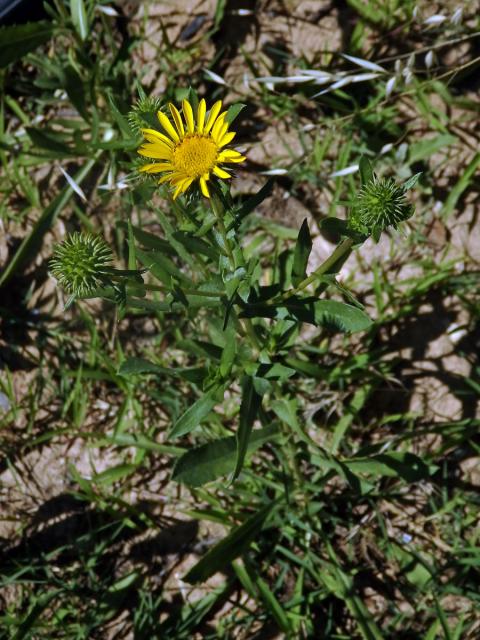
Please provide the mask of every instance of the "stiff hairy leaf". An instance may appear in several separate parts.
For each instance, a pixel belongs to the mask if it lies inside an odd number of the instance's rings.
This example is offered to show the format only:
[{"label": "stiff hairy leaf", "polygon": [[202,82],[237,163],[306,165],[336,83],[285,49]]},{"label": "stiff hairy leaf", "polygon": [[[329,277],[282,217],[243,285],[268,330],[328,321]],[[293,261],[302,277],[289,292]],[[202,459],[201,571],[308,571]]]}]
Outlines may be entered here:
[{"label": "stiff hairy leaf", "polygon": [[344,461],[344,464],[352,471],[356,473],[364,473],[376,476],[397,476],[410,483],[425,479],[431,476],[437,468],[433,465],[427,465],[424,461],[414,454],[407,452],[393,452],[375,455],[367,458]]},{"label": "stiff hairy leaf", "polygon": [[259,409],[261,404],[262,396],[255,390],[254,382],[252,377],[247,377],[244,384],[243,389],[242,401],[240,409],[240,420],[236,438],[237,438],[237,456],[235,468],[233,476],[233,480],[237,478],[241,471],[247,451],[250,435]]},{"label": "stiff hairy leaf", "polygon": [[[235,436],[221,438],[190,450],[179,458],[175,466],[172,477],[176,482],[181,482],[193,487],[201,486],[218,478],[232,473],[235,467],[237,455],[237,440]],[[278,435],[278,429],[274,424],[252,432],[247,447],[247,453],[251,453],[257,449],[265,443],[270,441]]]},{"label": "stiff hairy leaf", "polygon": [[0,28],[0,68],[6,67],[9,64],[18,60],[28,53],[32,51],[49,40],[52,35],[52,26],[47,20],[35,23],[29,23],[22,25],[15,25]]},{"label": "stiff hairy leaf", "polygon": [[271,178],[257,193],[241,205],[234,215],[234,220],[228,228],[228,232],[233,228],[237,228],[245,217],[246,217],[271,194],[274,182]]},{"label": "stiff hairy leaf", "polygon": [[206,371],[204,367],[175,368],[165,367],[149,361],[145,359],[136,357],[132,357],[123,362],[119,369],[119,374],[129,376],[127,375],[152,374],[163,375],[171,377],[179,377],[193,383],[201,383],[205,377]]},{"label": "stiff hairy leaf", "polygon": [[309,256],[312,249],[312,242],[307,220],[305,217],[300,229],[294,251],[291,282],[295,287],[299,285],[302,280],[306,278],[306,272]]},{"label": "stiff hairy leaf", "polygon": [[191,407],[184,412],[176,422],[169,434],[169,438],[176,438],[187,434],[194,430],[210,412],[218,401],[218,397],[221,391],[223,392],[223,387],[215,386],[200,397]]},{"label": "stiff hairy leaf", "polygon": [[361,179],[362,186],[373,180],[374,174],[372,166],[368,158],[361,156],[359,163],[359,168]]},{"label": "stiff hairy leaf", "polygon": [[243,103],[235,103],[229,106],[225,119],[228,124],[231,125],[236,118],[237,118],[240,113],[247,105]]},{"label": "stiff hairy leaf", "polygon": [[264,304],[254,304],[244,307],[241,316],[248,317],[292,318],[300,321],[338,331],[351,333],[366,330],[371,326],[372,322],[368,315],[360,309],[352,305],[332,300],[319,300],[313,297],[305,298],[292,297],[287,301],[276,306]]}]

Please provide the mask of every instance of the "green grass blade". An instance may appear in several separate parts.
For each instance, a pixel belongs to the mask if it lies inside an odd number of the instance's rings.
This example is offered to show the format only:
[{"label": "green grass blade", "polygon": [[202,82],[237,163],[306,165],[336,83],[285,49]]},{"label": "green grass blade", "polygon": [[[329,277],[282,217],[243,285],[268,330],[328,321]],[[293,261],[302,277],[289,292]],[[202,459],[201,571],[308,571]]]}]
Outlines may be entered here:
[{"label": "green grass blade", "polygon": [[263,527],[275,504],[272,502],[258,511],[241,525],[232,531],[219,543],[212,548],[187,574],[184,579],[188,583],[193,584],[204,581],[214,574],[227,566],[231,562],[242,554],[259,533]]}]

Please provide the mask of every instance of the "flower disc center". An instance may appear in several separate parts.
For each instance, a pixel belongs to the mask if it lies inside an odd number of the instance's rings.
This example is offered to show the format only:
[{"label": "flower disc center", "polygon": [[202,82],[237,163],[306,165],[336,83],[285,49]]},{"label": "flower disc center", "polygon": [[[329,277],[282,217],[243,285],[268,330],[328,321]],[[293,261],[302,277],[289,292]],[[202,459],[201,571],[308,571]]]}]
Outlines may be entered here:
[{"label": "flower disc center", "polygon": [[185,136],[186,137],[177,144],[173,152],[173,164],[176,171],[192,178],[197,178],[211,171],[215,165],[218,151],[216,143],[209,137],[198,135]]}]

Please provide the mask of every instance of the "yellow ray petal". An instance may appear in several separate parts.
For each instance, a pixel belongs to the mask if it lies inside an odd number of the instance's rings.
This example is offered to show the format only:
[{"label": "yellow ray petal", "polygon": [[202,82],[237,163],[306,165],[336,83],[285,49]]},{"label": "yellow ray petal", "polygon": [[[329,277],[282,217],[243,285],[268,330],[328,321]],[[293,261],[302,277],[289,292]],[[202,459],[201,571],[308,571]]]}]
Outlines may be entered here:
[{"label": "yellow ray petal", "polygon": [[199,179],[201,191],[204,196],[210,199],[210,195],[209,190],[207,184],[208,174],[204,174],[204,176],[200,177],[200,181]]},{"label": "yellow ray petal", "polygon": [[227,112],[223,112],[217,119],[213,127],[211,134],[212,137],[216,142],[218,138],[218,133],[223,126]]},{"label": "yellow ray petal", "polygon": [[231,163],[237,163],[245,161],[246,157],[241,155],[238,151],[226,149],[219,154],[217,158],[217,162],[222,163],[222,162]]},{"label": "yellow ray petal", "polygon": [[168,181],[169,182],[173,182],[171,181],[180,176],[177,173],[173,172],[172,172],[161,177],[158,182],[160,184],[162,184]]},{"label": "yellow ray petal", "polygon": [[174,201],[178,196],[180,194],[185,192],[188,188],[192,182],[193,180],[192,178],[188,178],[183,180],[178,184],[173,196]]},{"label": "yellow ray petal", "polygon": [[221,141],[225,134],[227,133],[228,129],[228,123],[224,123],[222,127],[220,129],[216,137],[216,141],[217,143]]},{"label": "yellow ray petal", "polygon": [[235,132],[227,132],[217,143],[219,147],[222,147],[228,144],[232,141],[236,134]]},{"label": "yellow ray petal", "polygon": [[171,150],[167,148],[163,147],[163,148],[158,145],[146,144],[138,149],[138,154],[148,158],[168,160],[171,156]]},{"label": "yellow ray petal", "polygon": [[171,123],[167,116],[160,111],[158,111],[157,116],[160,123],[171,139],[178,143],[179,137],[175,129]]},{"label": "yellow ray petal", "polygon": [[186,173],[181,170],[175,170],[175,174],[171,181],[171,184],[176,186],[179,182],[188,178],[189,177]]},{"label": "yellow ray petal", "polygon": [[199,103],[197,111],[197,130],[199,133],[203,133],[205,121],[206,107],[206,103],[204,99],[202,99]]},{"label": "yellow ray petal", "polygon": [[210,110],[209,114],[204,130],[204,134],[208,134],[214,123],[221,109],[222,103],[221,99],[215,103]]},{"label": "yellow ray petal", "polygon": [[188,133],[194,133],[194,120],[193,111],[189,101],[183,99],[182,104],[183,108],[183,112],[187,126]]},{"label": "yellow ray petal", "polygon": [[142,166],[138,171],[149,173],[157,173],[165,171],[172,171],[174,167],[170,162],[166,162],[162,163],[153,163]]},{"label": "yellow ray petal", "polygon": [[182,137],[183,137],[185,133],[182,119],[180,114],[178,110],[173,104],[169,103],[169,108],[175,123],[178,132],[181,138]]},{"label": "yellow ray petal", "polygon": [[165,144],[170,147],[173,147],[173,141],[163,134],[153,129],[141,129],[143,136],[150,142],[154,143],[159,142]]},{"label": "yellow ray petal", "polygon": [[141,148],[148,150],[156,150],[157,152],[161,152],[165,153],[166,157],[170,157],[173,151],[173,147],[167,145],[152,138],[152,139],[147,142],[144,142]]},{"label": "yellow ray petal", "polygon": [[231,178],[231,174],[230,174],[217,166],[216,165],[213,169],[213,173],[220,178],[225,179]]}]

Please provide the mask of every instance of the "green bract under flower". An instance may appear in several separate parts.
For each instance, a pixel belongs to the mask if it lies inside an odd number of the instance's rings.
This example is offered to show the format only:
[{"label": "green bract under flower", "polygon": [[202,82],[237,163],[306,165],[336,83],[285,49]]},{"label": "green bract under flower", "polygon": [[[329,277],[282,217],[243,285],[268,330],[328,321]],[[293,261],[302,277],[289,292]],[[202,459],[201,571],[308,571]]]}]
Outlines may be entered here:
[{"label": "green bract under flower", "polygon": [[383,231],[390,227],[397,229],[400,223],[410,218],[414,212],[414,207],[407,202],[405,195],[405,186],[396,184],[392,178],[380,179],[375,176],[362,187],[356,198],[348,220],[348,226],[354,231],[366,236],[372,236],[377,239]]},{"label": "green bract under flower", "polygon": [[107,277],[109,273],[113,255],[111,250],[104,240],[89,233],[74,232],[67,237],[65,241],[55,247],[53,257],[50,263],[50,271],[64,289],[69,293],[77,297],[90,295],[94,291],[109,282]]}]

